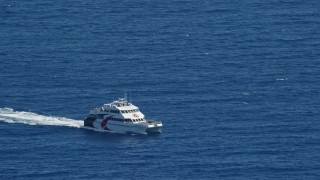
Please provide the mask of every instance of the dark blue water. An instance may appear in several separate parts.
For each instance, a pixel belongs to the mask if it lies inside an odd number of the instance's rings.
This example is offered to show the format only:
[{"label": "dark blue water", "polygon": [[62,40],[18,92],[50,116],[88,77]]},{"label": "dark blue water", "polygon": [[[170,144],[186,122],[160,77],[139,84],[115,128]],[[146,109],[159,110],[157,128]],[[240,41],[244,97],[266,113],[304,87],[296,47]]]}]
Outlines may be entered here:
[{"label": "dark blue water", "polygon": [[[320,175],[320,112],[320,1],[274,0],[263,2],[258,0],[236,1],[209,0],[205,1],[178,0],[168,1],[137,1],[123,0],[117,1],[55,0],[29,1],[19,0],[11,1],[3,0],[0,4],[0,117],[9,107],[16,118],[0,118],[0,179],[222,179],[318,179]],[[59,123],[59,117],[65,117],[68,125],[85,118],[90,109],[121,97],[126,90],[131,91],[133,101],[148,118],[162,120],[164,127],[161,135],[131,135],[97,132],[77,127],[70,127]],[[58,121],[57,125],[50,125],[50,121]]]}]

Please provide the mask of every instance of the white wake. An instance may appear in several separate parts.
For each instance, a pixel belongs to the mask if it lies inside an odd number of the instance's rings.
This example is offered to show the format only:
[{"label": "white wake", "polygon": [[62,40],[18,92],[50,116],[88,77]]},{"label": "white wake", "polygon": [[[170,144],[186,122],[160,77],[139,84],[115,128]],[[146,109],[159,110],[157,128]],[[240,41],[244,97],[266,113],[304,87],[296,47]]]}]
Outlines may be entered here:
[{"label": "white wake", "polygon": [[70,119],[62,117],[45,116],[30,112],[18,111],[14,111],[13,109],[9,108],[0,108],[0,121],[1,121],[9,123],[21,123],[31,125],[43,125],[62,126],[66,126],[79,128],[83,128],[83,121],[79,120]]}]

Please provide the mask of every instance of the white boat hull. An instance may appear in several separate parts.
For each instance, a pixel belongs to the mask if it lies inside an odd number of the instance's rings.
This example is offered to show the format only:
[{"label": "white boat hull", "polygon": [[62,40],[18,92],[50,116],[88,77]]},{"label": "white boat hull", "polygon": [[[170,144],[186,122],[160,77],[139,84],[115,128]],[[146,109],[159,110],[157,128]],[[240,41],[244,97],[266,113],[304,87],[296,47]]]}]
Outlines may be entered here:
[{"label": "white boat hull", "polygon": [[[151,133],[161,133],[162,126],[163,125],[159,123],[157,124],[153,122],[145,123],[136,123],[138,124],[130,123],[114,122],[106,121],[103,119],[97,119],[95,120],[94,120],[91,127],[103,131],[110,131],[122,133],[144,134]],[[84,126],[90,126],[88,125],[84,124],[86,125]]]}]

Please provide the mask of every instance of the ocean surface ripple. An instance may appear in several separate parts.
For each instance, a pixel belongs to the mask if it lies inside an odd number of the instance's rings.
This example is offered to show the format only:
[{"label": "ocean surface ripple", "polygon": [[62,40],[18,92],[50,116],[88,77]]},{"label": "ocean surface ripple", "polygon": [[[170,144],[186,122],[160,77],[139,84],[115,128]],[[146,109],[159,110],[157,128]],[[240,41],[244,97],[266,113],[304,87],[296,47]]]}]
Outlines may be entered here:
[{"label": "ocean surface ripple", "polygon": [[[214,179],[320,179],[320,125],[319,120],[320,70],[320,1],[275,0],[267,1],[250,0],[244,1],[193,1],[189,0],[157,1],[85,1],[81,0],[65,1],[59,0],[25,1],[21,0],[5,1],[0,4],[0,80],[0,179]],[[122,97],[125,91],[131,91],[133,103],[149,118],[163,121],[163,133],[159,135],[132,135],[99,132],[84,128],[82,122],[90,109]]]}]

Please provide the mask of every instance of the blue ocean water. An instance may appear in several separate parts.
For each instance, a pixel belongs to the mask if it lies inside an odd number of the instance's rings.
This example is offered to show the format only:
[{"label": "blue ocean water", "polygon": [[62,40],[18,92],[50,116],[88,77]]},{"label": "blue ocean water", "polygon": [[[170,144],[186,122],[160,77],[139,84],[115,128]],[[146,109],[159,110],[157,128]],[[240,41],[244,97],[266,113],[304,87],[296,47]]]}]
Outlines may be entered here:
[{"label": "blue ocean water", "polygon": [[[3,0],[0,5],[0,179],[215,179],[318,179],[320,175],[320,126],[319,122],[320,66],[320,1],[277,0],[263,1],[253,0],[239,1],[205,0],[199,1],[183,0],[161,1],[131,1],[127,0],[113,1],[57,0],[27,1],[19,0],[11,1]],[[81,122],[92,108],[122,97],[125,91],[131,91],[133,103],[149,118],[163,121],[163,133],[159,135],[130,135],[98,132],[81,128]],[[9,111],[12,117],[3,117]]]}]

